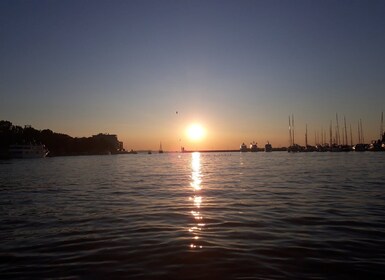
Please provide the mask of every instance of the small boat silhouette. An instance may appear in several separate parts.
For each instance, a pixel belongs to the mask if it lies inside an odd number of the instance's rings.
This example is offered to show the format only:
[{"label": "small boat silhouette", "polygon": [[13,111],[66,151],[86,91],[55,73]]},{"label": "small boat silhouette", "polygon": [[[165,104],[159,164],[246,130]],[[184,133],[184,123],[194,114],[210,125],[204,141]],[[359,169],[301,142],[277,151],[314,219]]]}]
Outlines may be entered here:
[{"label": "small boat silhouette", "polygon": [[163,153],[162,145],[161,141],[160,144],[159,153]]}]

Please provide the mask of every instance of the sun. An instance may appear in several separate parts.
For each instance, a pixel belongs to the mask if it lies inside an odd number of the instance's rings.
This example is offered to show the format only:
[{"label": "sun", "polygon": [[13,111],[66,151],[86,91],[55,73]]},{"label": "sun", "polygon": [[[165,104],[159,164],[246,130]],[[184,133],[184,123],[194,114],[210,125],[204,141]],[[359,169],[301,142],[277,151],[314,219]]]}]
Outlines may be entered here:
[{"label": "sun", "polygon": [[187,129],[187,135],[190,140],[194,141],[198,141],[203,139],[205,135],[205,130],[202,125],[198,124],[191,124]]}]

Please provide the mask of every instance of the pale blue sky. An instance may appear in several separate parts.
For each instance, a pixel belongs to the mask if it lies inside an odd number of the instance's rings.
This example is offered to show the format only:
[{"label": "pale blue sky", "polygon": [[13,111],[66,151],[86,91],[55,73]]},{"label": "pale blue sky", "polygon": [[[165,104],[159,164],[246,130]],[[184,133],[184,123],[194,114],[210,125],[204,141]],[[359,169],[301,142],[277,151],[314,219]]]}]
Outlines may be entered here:
[{"label": "pale blue sky", "polygon": [[[385,1],[136,1],[57,1],[0,1],[0,118],[20,125],[29,124],[39,129],[47,128],[74,136],[88,136],[101,132],[117,133],[127,148],[156,148],[161,140],[165,149],[177,149],[181,138],[182,145],[203,148],[237,148],[242,141],[248,143],[254,140],[262,144],[268,139],[276,146],[288,145],[288,115],[295,114],[297,138],[301,144],[307,122],[311,142],[315,131],[327,130],[331,119],[335,122],[335,114],[339,113],[341,124],[344,114],[355,135],[358,120],[362,118],[366,139],[378,138],[381,114],[385,106]],[[192,122],[200,122],[207,128],[207,138],[200,143],[189,143],[184,134],[184,128]]]}]

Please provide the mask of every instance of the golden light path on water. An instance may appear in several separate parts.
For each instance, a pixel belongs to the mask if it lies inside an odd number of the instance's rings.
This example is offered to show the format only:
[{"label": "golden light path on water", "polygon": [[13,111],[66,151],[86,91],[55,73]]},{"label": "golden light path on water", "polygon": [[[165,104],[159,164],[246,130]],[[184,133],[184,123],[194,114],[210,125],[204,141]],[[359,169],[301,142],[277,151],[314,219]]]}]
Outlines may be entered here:
[{"label": "golden light path on water", "polygon": [[193,191],[193,195],[189,198],[193,203],[194,207],[191,213],[193,217],[195,222],[194,226],[190,227],[189,232],[193,235],[192,240],[194,241],[190,244],[190,248],[202,248],[203,246],[198,244],[198,240],[200,239],[200,232],[205,225],[203,222],[203,218],[201,212],[202,197],[200,193],[202,189],[202,179],[200,158],[200,154],[201,153],[197,152],[192,153],[191,164],[192,171],[191,176],[191,181],[190,185]]}]

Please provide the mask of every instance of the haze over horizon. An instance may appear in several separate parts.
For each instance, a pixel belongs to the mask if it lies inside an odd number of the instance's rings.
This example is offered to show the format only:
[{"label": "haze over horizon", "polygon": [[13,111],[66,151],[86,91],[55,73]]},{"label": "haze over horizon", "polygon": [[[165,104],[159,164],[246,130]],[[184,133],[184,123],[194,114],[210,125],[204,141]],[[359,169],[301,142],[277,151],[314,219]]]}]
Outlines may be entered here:
[{"label": "haze over horizon", "polygon": [[[38,130],[47,128],[76,137],[88,136],[99,133],[117,134],[127,149],[158,149],[161,141],[164,150],[179,150],[180,145],[190,149],[237,149],[242,142],[249,143],[255,140],[261,147],[268,139],[274,147],[289,145],[288,116],[294,114],[297,143],[303,144],[306,123],[308,127],[309,142],[314,145],[314,134],[329,130],[330,120],[335,125],[337,112],[342,130],[344,115],[348,126],[352,125],[354,142],[357,142],[357,124],[361,118],[366,142],[379,138],[381,112],[385,111],[385,1],[138,1],[54,1],[44,0],[40,1],[2,0],[0,4],[0,120],[8,120],[17,125],[29,124]],[[188,137],[186,131],[193,123],[198,123],[205,128],[205,136],[198,141]]]}]

